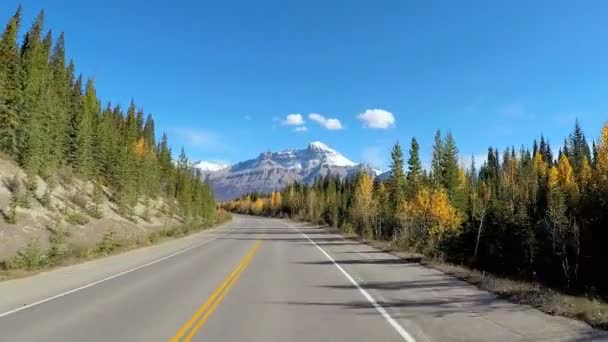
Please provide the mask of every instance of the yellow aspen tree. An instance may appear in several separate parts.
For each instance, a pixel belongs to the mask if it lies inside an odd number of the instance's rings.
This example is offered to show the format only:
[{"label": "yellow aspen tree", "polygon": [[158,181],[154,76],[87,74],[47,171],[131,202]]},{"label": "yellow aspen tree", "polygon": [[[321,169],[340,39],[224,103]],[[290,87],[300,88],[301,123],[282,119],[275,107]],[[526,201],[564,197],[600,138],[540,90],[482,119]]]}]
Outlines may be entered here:
[{"label": "yellow aspen tree", "polygon": [[262,213],[265,207],[265,201],[263,198],[259,197],[258,197],[254,203],[253,205],[254,211],[257,215],[258,214]]},{"label": "yellow aspen tree", "polygon": [[431,239],[438,241],[442,239],[447,233],[457,231],[460,227],[460,218],[456,209],[451,205],[447,194],[444,189],[436,189],[432,192],[431,205],[431,216],[435,222],[431,229]]},{"label": "yellow aspen tree", "polygon": [[553,166],[549,169],[548,173],[548,177],[547,184],[549,188],[549,189],[553,189],[559,186],[559,174],[558,169],[554,166]]},{"label": "yellow aspen tree", "polygon": [[461,218],[456,209],[451,204],[447,192],[441,188],[430,190],[426,188],[421,188],[410,202],[405,202],[402,206],[404,214],[412,229],[410,238],[417,244],[421,243],[426,244],[432,253],[436,252],[438,246],[442,239],[450,233],[456,232],[460,229],[461,223]]},{"label": "yellow aspen tree", "polygon": [[359,177],[355,188],[351,213],[354,223],[360,228],[369,228],[370,219],[374,213],[373,190],[373,181],[371,177],[365,173],[362,173]]},{"label": "yellow aspen tree", "polygon": [[533,159],[533,170],[536,175],[544,175],[547,171],[547,166],[542,157],[541,153],[537,152],[536,152]]},{"label": "yellow aspen tree", "polygon": [[135,151],[137,155],[141,158],[142,157],[146,154],[147,150],[146,144],[144,138],[142,137],[135,142]]},{"label": "yellow aspen tree", "polygon": [[596,165],[596,183],[603,189],[608,188],[608,122],[603,127],[601,132],[601,136],[599,142],[597,146]]},{"label": "yellow aspen tree", "polygon": [[560,158],[558,162],[557,168],[558,172],[558,183],[565,193],[569,195],[569,199],[573,205],[577,204],[580,198],[579,189],[574,179],[573,170],[566,155],[564,153]]},{"label": "yellow aspen tree", "polygon": [[593,171],[590,164],[586,156],[585,158],[584,156],[581,166],[579,177],[582,189],[588,187],[590,183],[592,180],[593,175]]},{"label": "yellow aspen tree", "polygon": [[558,179],[559,185],[565,189],[569,189],[574,185],[574,181],[573,170],[567,157],[565,154],[562,154],[561,158],[559,159],[557,167],[558,173]]}]

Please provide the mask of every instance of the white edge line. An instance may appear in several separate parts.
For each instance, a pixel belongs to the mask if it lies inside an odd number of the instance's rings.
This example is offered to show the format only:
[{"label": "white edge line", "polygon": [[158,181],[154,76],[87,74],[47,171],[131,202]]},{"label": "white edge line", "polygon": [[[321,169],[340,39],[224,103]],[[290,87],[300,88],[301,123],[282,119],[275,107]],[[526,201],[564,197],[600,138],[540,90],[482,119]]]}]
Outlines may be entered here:
[{"label": "white edge line", "polygon": [[0,314],[0,318],[4,317],[29,308],[60,298],[65,296],[85,289],[113,279],[127,274],[163,261],[184,253],[213,241],[227,234],[236,228],[234,228],[229,231],[202,242],[181,250],[172,254],[136,267],[119,273],[87,284],[73,289],[33,303],[22,306]]},{"label": "white edge line", "polygon": [[326,258],[330,260],[341,272],[360,292],[389,323],[405,341],[410,342],[417,342],[398,322],[394,320],[386,310],[364,289],[358,284],[356,280],[337,263],[328,253],[309,237],[304,233],[297,228],[293,227],[297,231],[316,247],[324,254]]}]

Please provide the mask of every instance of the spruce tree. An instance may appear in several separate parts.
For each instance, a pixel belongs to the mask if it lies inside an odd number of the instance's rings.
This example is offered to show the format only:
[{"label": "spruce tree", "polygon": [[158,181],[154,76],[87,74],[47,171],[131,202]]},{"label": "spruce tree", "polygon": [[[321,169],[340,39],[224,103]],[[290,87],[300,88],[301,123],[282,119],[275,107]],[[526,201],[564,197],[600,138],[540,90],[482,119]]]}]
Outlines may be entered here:
[{"label": "spruce tree", "polygon": [[407,180],[408,186],[410,189],[410,196],[419,185],[421,181],[422,175],[422,167],[419,152],[419,145],[416,139],[412,137],[409,153],[408,165]]},{"label": "spruce tree", "polygon": [[155,139],[155,135],[154,131],[155,131],[154,121],[151,115],[148,115],[145,122],[143,133],[143,135],[147,145],[151,147],[155,147],[156,144]]},{"label": "spruce tree", "polygon": [[76,121],[74,127],[76,131],[73,133],[75,138],[74,155],[73,165],[76,173],[86,178],[92,177],[95,171],[94,156],[94,146],[95,122],[100,110],[95,88],[92,80],[88,80],[83,100],[82,110],[80,114],[75,117]]},{"label": "spruce tree", "polygon": [[441,133],[438,129],[435,135],[434,140],[433,151],[431,165],[431,176],[433,184],[437,186],[441,184],[442,174],[443,174],[442,167],[443,152],[444,148]]},{"label": "spruce tree", "polygon": [[70,100],[72,81],[70,73],[71,70],[66,67],[65,50],[65,41],[64,34],[61,33],[56,42],[50,57],[50,102],[49,115],[50,123],[48,126],[46,150],[48,155],[48,161],[52,170],[65,165],[67,161],[69,126]]},{"label": "spruce tree", "polygon": [[405,198],[405,193],[406,179],[404,169],[404,159],[402,150],[398,141],[394,146],[391,153],[391,175],[389,180],[390,186],[390,197],[391,207],[395,210]]},{"label": "spruce tree", "polygon": [[441,177],[441,185],[446,189],[450,199],[454,200],[458,188],[460,184],[459,176],[458,155],[458,150],[454,139],[451,133],[448,133],[443,144],[443,147],[440,161]]},{"label": "spruce tree", "polygon": [[[82,75],[79,75],[73,83],[69,97],[69,108],[68,131],[68,146],[67,157],[69,165],[72,166],[76,164],[79,157],[78,155],[79,151],[78,134],[82,122],[83,106],[83,96],[82,92],[83,84]],[[70,74],[73,73],[74,66],[71,62],[68,69]]]},{"label": "spruce tree", "polygon": [[42,164],[43,153],[41,142],[43,138],[43,129],[42,125],[43,115],[43,105],[45,86],[47,62],[45,58],[45,47],[42,40],[42,34],[44,19],[44,12],[41,11],[24,38],[21,51],[22,65],[24,74],[22,87],[23,91],[23,104],[20,108],[20,124],[17,131],[18,145],[18,157],[21,164],[29,170],[37,172]]},{"label": "spruce tree", "polygon": [[589,161],[591,158],[591,152],[588,144],[579,122],[577,118],[573,132],[569,135],[566,141],[565,145],[568,150],[566,154],[571,161],[574,169],[577,174],[580,173],[582,166],[583,161],[586,157]]},{"label": "spruce tree", "polygon": [[20,122],[19,117],[19,113],[21,97],[21,71],[19,50],[17,40],[21,18],[21,6],[7,24],[0,40],[0,150],[5,153],[14,158],[18,156],[18,148],[17,133]]}]

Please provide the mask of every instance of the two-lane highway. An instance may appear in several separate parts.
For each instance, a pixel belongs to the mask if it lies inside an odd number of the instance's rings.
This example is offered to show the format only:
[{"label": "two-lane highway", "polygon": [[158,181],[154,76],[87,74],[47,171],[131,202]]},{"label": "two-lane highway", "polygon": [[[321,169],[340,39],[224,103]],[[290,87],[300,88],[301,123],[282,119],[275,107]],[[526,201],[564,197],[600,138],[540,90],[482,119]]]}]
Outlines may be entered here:
[{"label": "two-lane highway", "polygon": [[212,231],[94,262],[54,271],[28,278],[0,283],[0,341],[350,341],[583,341],[600,340],[606,337],[582,323],[562,318],[549,316],[527,307],[510,304],[434,270],[410,263],[318,228],[282,220],[237,216],[232,222]]}]

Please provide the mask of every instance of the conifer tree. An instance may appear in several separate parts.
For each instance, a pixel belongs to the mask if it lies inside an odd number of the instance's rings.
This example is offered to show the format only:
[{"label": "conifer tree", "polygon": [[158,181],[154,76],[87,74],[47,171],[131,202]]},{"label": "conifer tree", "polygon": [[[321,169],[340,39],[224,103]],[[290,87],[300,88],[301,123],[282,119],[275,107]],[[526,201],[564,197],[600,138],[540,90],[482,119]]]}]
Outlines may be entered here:
[{"label": "conifer tree", "polygon": [[407,179],[408,192],[408,196],[412,196],[418,188],[422,180],[422,167],[419,152],[419,145],[416,139],[412,137],[409,153]]},{"label": "conifer tree", "polygon": [[18,146],[17,133],[20,123],[19,116],[19,112],[21,104],[21,76],[20,55],[17,41],[22,11],[20,6],[16,13],[9,21],[0,39],[0,150],[12,157],[18,157]]},{"label": "conifer tree", "polygon": [[22,66],[24,74],[22,87],[23,91],[23,104],[20,108],[19,116],[20,118],[20,124],[17,131],[19,160],[27,169],[37,172],[42,164],[43,150],[42,152],[43,127],[42,129],[44,91],[47,72],[47,61],[45,58],[45,47],[42,40],[42,34],[44,19],[44,12],[41,11],[24,38],[21,50]]},{"label": "conifer tree", "polygon": [[452,134],[448,133],[443,144],[441,156],[439,163],[441,172],[440,175],[441,184],[446,190],[451,200],[454,200],[457,191],[460,184],[459,177],[458,154],[458,150]]},{"label": "conifer tree", "polygon": [[69,124],[71,81],[70,69],[66,68],[65,51],[65,41],[64,34],[61,33],[56,42],[50,57],[50,65],[49,98],[50,104],[49,109],[49,123],[47,131],[47,136],[45,152],[48,156],[47,161],[51,170],[55,170],[61,166],[65,165],[68,148]]},{"label": "conifer tree", "polygon": [[404,168],[404,159],[402,150],[398,141],[394,146],[391,153],[391,164],[390,191],[390,200],[392,208],[394,209],[404,200],[405,196],[405,192],[406,180]]},{"label": "conifer tree", "polygon": [[443,142],[440,130],[438,130],[435,135],[434,141],[432,158],[431,165],[431,180],[435,186],[439,185],[443,182],[441,181],[443,172],[442,170],[443,150],[444,150],[443,146]]},{"label": "conifer tree", "polygon": [[73,163],[76,173],[86,178],[92,177],[96,169],[93,156],[94,150],[94,145],[95,123],[100,111],[100,106],[96,95],[96,91],[92,80],[88,80],[86,86],[82,107],[82,112],[75,117],[75,130],[74,135],[75,139],[74,154],[75,152]]}]

